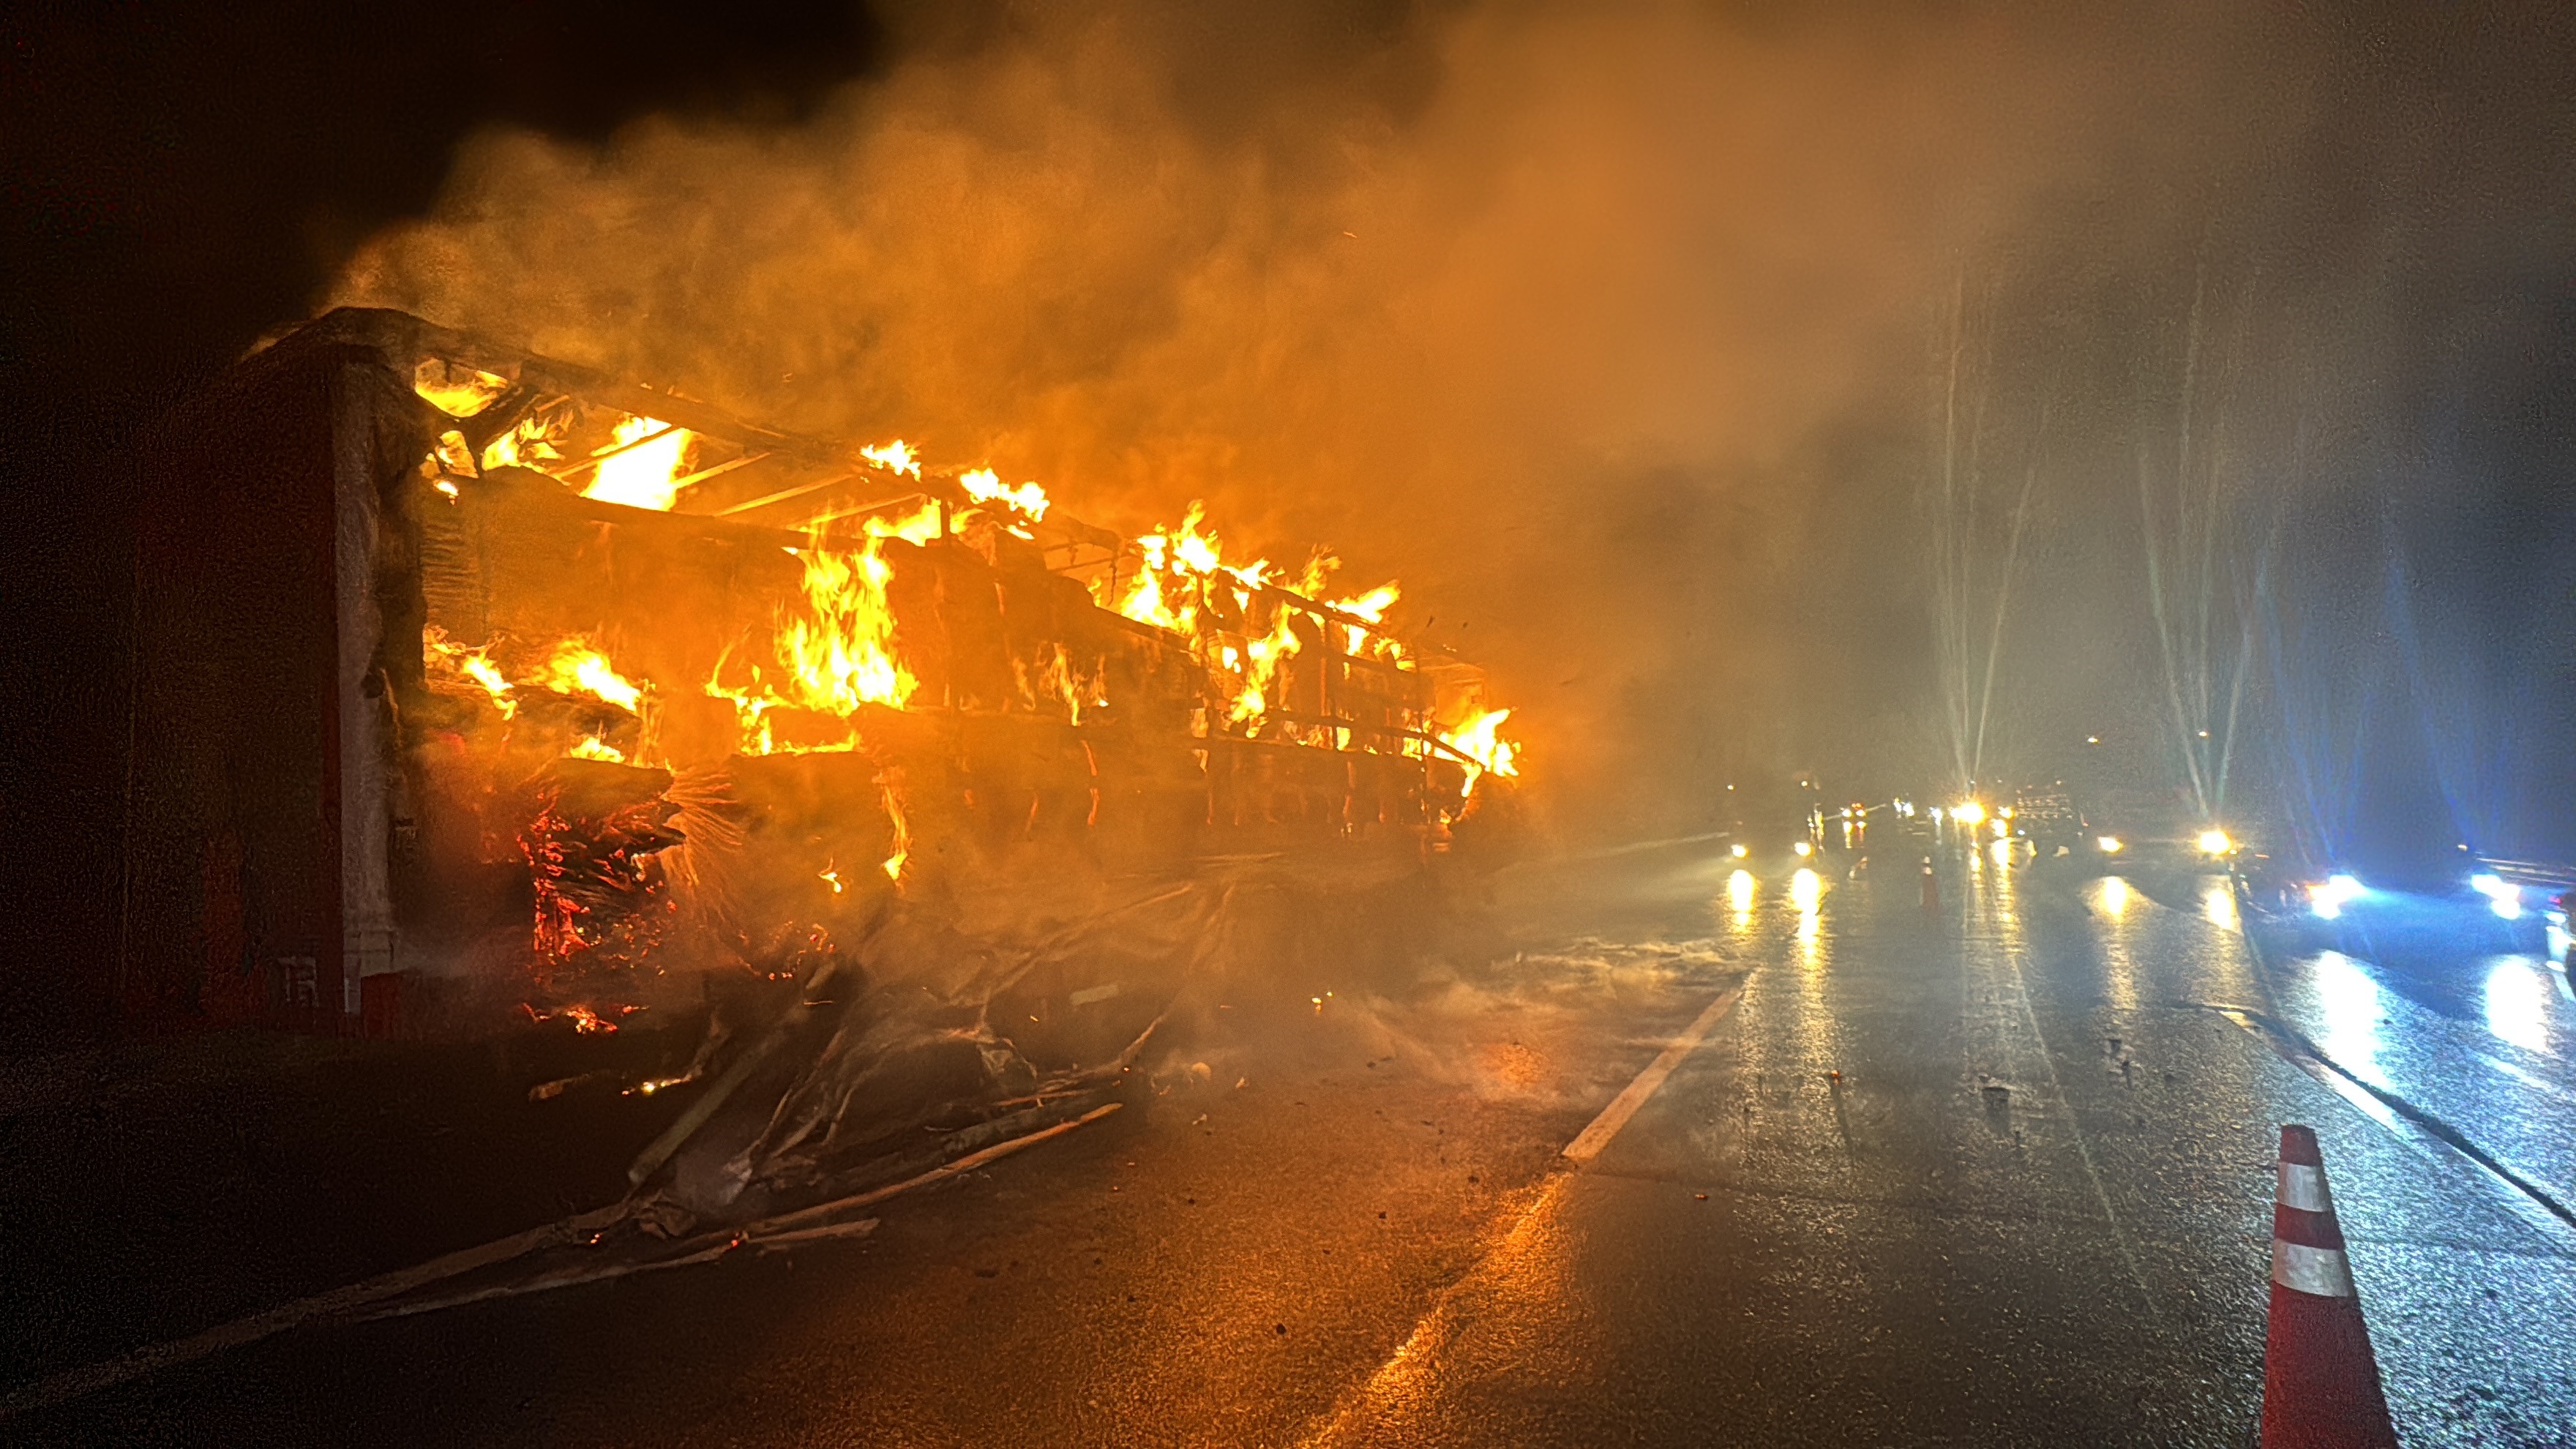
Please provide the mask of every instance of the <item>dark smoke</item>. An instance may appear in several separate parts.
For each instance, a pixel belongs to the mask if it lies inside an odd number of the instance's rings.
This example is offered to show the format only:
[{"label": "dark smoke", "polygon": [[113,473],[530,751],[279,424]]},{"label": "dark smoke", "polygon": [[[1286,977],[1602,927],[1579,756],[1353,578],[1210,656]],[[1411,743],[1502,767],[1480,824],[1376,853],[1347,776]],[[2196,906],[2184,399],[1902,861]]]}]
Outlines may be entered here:
[{"label": "dark smoke", "polygon": [[[2203,571],[2219,604],[2191,666],[2232,679],[2233,604],[2279,514],[2264,498],[2346,468],[2356,421],[2418,383],[2363,363],[2424,327],[2386,219],[2455,185],[2478,140],[2408,128],[2509,42],[2412,59],[2409,23],[2238,6],[1270,5],[1128,5],[1081,13],[1003,6],[897,14],[901,59],[792,126],[647,119],[599,146],[504,130],[468,145],[434,215],[368,246],[334,299],[391,305],[691,390],[785,425],[853,438],[909,437],[934,458],[1037,479],[1080,516],[1140,528],[1203,496],[1228,541],[1294,557],[1308,540],[1339,547],[1358,583],[1399,575],[1411,629],[1490,665],[1562,819],[1656,829],[1705,818],[1723,780],[1817,769],[1874,788],[1952,772],[1962,754],[1943,684],[2001,656],[1986,765],[2048,769],[2054,744],[2099,714],[2171,733],[2143,563],[2156,532],[2140,484],[2224,498]],[[1977,627],[1944,622],[1924,508],[1954,510],[1973,575],[1947,592]],[[2005,563],[2006,521],[2028,483],[2022,545]],[[2175,444],[2187,415],[2218,453]]]}]

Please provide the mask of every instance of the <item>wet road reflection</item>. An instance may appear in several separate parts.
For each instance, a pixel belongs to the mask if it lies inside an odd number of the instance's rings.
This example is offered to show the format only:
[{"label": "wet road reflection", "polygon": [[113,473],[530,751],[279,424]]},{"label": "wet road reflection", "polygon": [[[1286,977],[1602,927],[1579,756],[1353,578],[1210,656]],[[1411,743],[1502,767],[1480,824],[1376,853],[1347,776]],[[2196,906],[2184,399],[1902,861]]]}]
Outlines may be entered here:
[{"label": "wet road reflection", "polygon": [[2548,1040],[2549,985],[2537,963],[2522,957],[2501,957],[2490,967],[2485,983],[2485,1019],[2488,1030],[2500,1039],[2534,1053],[2546,1052]]},{"label": "wet road reflection", "polygon": [[[1874,874],[1838,851],[1785,881],[1735,875],[1710,912],[1754,966],[1739,1013],[1635,1118],[1560,1205],[1575,1263],[1543,1333],[1463,1334],[1434,1399],[1348,1442],[1570,1444],[1700,1434],[1733,1442],[2243,1442],[2260,1396],[2270,1157],[2281,1122],[2312,1122],[2326,1141],[2364,1295],[2390,1325],[2381,1358],[2409,1442],[2534,1442],[2535,1427],[2568,1422],[2576,1365],[2576,1234],[2561,1242],[2500,1196],[2494,1176],[2425,1139],[2365,1092],[2358,1104],[2206,1006],[2233,1002],[2280,1014],[2354,1075],[2395,1094],[2444,1089],[2456,1119],[2503,1139],[2570,1133],[2576,1098],[2532,1087],[2559,1066],[2550,968],[2518,957],[2460,962],[2474,1018],[2423,1012],[2371,962],[2330,952],[2265,965],[2223,877],[2174,873],[2143,883],[2024,860],[2020,844],[1978,840],[1937,854],[1938,907],[1918,900],[1913,860]],[[2476,1283],[2548,1281],[2501,1320]],[[1855,1380],[1889,1386],[1882,1396],[1843,1392]]]},{"label": "wet road reflection", "polygon": [[2383,1086],[2390,1085],[2378,1062],[2381,1047],[2380,1026],[2383,1011],[2380,988],[2370,974],[2350,958],[2334,950],[2320,953],[2313,965],[2316,1001],[2323,1018],[2323,1029],[2316,1037],[2335,1062],[2366,1080]]},{"label": "wet road reflection", "polygon": [[[1757,870],[1716,843],[1678,842],[1533,866],[1496,889],[1509,951],[1444,966],[1404,996],[1298,991],[1263,1032],[1239,1030],[1240,995],[1198,1036],[1144,1058],[1129,1111],[941,1189],[890,1201],[867,1242],[298,1338],[94,1405],[63,1442],[310,1442],[316,1392],[357,1408],[333,1442],[414,1442],[422,1426],[375,1410],[384,1384],[432,1383],[443,1442],[690,1443],[1572,1445],[2158,1444],[2242,1449],[2260,1406],[2277,1128],[2314,1124],[2406,1443],[2564,1444],[2576,1406],[2576,1236],[2365,1090],[2210,1008],[2230,1005],[2284,1021],[2338,1067],[2453,1124],[2535,1184],[2576,1188],[2576,1008],[2547,961],[2472,953],[2393,964],[2249,938],[2216,877],[2174,871],[2099,877],[2009,843],[1953,841],[1936,849],[1937,905],[1924,902],[1918,839],[1871,867],[1844,850]],[[1565,1154],[1633,1090],[1632,1107],[1589,1158]]]}]

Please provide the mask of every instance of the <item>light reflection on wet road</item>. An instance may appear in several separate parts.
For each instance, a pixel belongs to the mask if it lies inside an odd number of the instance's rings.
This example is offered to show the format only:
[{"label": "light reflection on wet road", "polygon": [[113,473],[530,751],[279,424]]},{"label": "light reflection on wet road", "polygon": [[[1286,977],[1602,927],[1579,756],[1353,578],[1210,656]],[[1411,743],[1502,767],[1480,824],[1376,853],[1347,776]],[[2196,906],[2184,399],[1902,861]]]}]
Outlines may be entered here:
[{"label": "light reflection on wet road", "polygon": [[[2259,1404],[2277,1125],[2317,1127],[2392,1401],[2409,1445],[2576,1443],[2576,1234],[2322,1064],[2299,1065],[2215,1007],[2271,1015],[2347,1072],[2447,1123],[2549,1191],[2576,1190],[2576,1008],[2550,965],[2510,956],[2387,963],[2248,940],[2214,877],[2059,879],[1971,850],[1942,856],[1938,910],[1920,904],[1919,851],[1875,867],[1832,851],[1803,880],[1690,844],[1517,868],[1493,883],[1505,950],[1376,998],[1354,988],[1314,1009],[1301,988],[1241,1041],[1200,1040],[1213,1070],[1166,1063],[1125,1113],[940,1192],[894,1201],[870,1240],[410,1320],[297,1333],[88,1401],[36,1428],[59,1442],[717,1444],[2245,1444]],[[1559,1151],[1716,999],[1742,996],[1587,1164]]]},{"label": "light reflection on wet road", "polygon": [[1818,897],[1732,883],[1714,926],[1758,961],[1732,1031],[1700,1053],[1577,1187],[1552,1202],[1576,1261],[1564,1304],[1535,1315],[1512,1283],[1462,1289],[1493,1298],[1450,1346],[1446,1388],[1367,1418],[1343,1442],[2172,1443],[2243,1444],[2259,1405],[2271,1155],[2281,1121],[2319,1126],[2399,1425],[2410,1443],[2560,1443],[2576,1432],[2576,1240],[2457,1153],[2383,1128],[2207,1007],[2248,1002],[2278,1012],[2350,1071],[2444,1118],[2545,1183],[2560,1183],[2576,1113],[2564,1086],[2567,1002],[2548,966],[2518,958],[2448,961],[2477,1010],[2445,1017],[2383,983],[2393,968],[2332,953],[2270,959],[2248,942],[2222,878],[2061,880],[2004,865],[1988,850],[1944,859],[1944,910],[1918,907],[1910,873],[1882,892],[1863,870]]}]

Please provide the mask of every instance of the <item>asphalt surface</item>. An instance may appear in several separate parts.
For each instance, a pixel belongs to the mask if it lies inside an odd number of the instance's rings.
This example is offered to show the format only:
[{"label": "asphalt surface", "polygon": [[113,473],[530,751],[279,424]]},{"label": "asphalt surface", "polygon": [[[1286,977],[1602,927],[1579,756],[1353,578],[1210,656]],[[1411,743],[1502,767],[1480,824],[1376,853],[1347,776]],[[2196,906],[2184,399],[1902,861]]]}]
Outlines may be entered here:
[{"label": "asphalt surface", "polygon": [[[1225,1006],[1230,1022],[1158,1064],[1121,1111],[951,1184],[888,1201],[868,1236],[388,1321],[301,1328],[0,1424],[0,1439],[62,1443],[987,1444],[2248,1444],[2260,1405],[2274,1153],[2283,1121],[2316,1126],[2399,1430],[2409,1444],[2576,1444],[2576,1233],[2540,1199],[2576,1204],[2576,1005],[2550,964],[2470,953],[2380,962],[2247,937],[2218,877],[2078,881],[1950,851],[1932,910],[1911,864],[1825,857],[1806,897],[1772,866],[1739,898],[1717,846],[1691,842],[1515,868],[1492,885],[1505,949],[1385,990],[1310,1000],[1294,982]],[[1583,1163],[1562,1154],[1661,1055],[1670,1071]]]}]

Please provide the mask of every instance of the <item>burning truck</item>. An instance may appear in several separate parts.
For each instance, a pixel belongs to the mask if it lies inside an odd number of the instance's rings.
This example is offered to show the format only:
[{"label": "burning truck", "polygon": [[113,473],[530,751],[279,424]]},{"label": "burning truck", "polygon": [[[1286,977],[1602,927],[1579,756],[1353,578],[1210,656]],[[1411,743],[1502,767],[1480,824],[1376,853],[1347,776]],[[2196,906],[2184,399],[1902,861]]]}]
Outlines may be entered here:
[{"label": "burning truck", "polygon": [[494,1002],[599,1023],[688,969],[791,973],[902,892],[940,901],[1049,874],[1168,873],[1204,857],[1313,845],[1403,854],[1434,850],[1515,765],[1479,669],[1404,645],[1386,626],[1394,585],[1334,598],[1329,554],[1292,569],[1228,556],[1200,513],[1132,538],[1076,520],[1036,484],[929,466],[901,441],[851,446],[784,434],[693,401],[382,311],[341,309],[266,345],[158,431],[139,561],[121,997],[129,1014],[339,1030],[465,1025]]},{"label": "burning truck", "polygon": [[1514,753],[1474,665],[1405,643],[1388,624],[1396,587],[1338,591],[1325,553],[1291,568],[1228,554],[1200,511],[1139,535],[1083,523],[1034,483],[934,465],[903,442],[829,443],[393,312],[340,309],[276,338],[163,423],[148,446],[135,608],[120,1003],[144,1025],[252,1024],[337,1034],[477,1036],[528,1024],[607,1034],[638,1012],[707,1017],[706,1043],[683,1073],[704,1095],[665,1159],[746,1083],[773,1076],[722,1154],[734,1186],[837,1131],[855,1094],[883,1099],[887,1064],[936,1046],[949,1100],[1013,1101],[1124,1063],[1259,896],[1321,889],[1351,900],[1403,889],[1457,841],[1507,816]]}]

